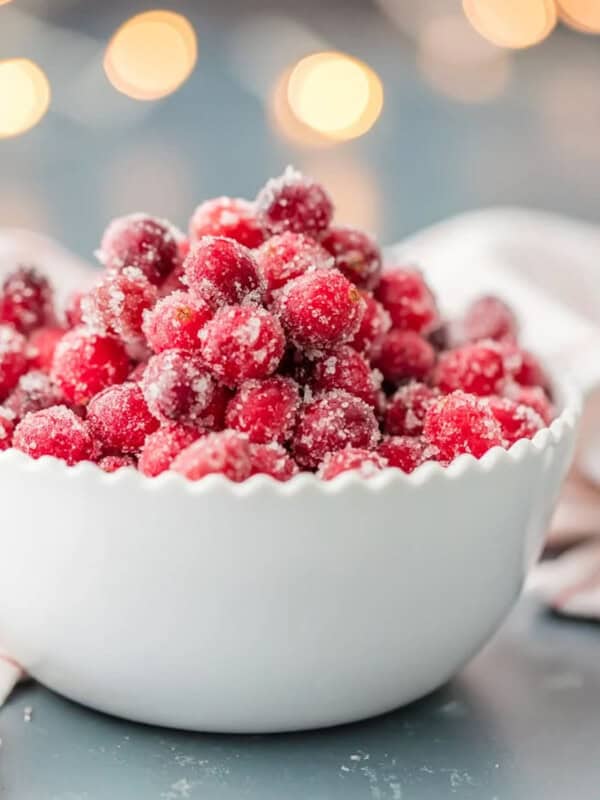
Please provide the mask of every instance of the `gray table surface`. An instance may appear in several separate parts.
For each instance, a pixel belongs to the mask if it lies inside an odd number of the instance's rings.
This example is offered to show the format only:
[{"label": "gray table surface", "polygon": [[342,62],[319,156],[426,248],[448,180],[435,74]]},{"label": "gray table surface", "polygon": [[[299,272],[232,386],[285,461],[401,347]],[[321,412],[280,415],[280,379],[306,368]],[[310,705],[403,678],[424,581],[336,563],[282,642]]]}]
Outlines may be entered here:
[{"label": "gray table surface", "polygon": [[430,800],[434,798],[477,798],[481,800],[600,800],[600,627],[562,620],[543,611],[530,600],[523,600],[496,638],[453,682],[423,700],[396,712],[354,725],[303,734],[267,736],[235,736],[192,734],[122,722],[75,705],[32,683],[20,688],[0,714],[0,796],[5,800],[232,800],[355,800]]}]

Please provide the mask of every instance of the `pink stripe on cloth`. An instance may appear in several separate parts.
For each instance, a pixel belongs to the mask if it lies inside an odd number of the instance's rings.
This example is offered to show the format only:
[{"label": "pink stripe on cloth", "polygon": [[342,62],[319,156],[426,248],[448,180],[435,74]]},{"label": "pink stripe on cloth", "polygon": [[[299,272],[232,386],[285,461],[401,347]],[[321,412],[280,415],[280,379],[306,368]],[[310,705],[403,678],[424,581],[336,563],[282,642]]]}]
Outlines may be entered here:
[{"label": "pink stripe on cloth", "polygon": [[19,681],[25,678],[26,674],[19,664],[7,655],[0,653],[0,707],[4,704]]}]

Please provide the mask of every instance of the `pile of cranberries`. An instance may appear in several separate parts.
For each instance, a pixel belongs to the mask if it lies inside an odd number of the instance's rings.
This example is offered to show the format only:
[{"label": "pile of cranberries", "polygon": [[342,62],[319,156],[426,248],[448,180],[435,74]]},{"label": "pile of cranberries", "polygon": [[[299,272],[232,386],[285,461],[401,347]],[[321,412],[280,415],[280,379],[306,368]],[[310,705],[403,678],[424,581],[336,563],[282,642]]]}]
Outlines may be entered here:
[{"label": "pile of cranberries", "polygon": [[168,223],[139,213],[112,221],[104,234],[98,255],[105,269],[94,289],[74,297],[61,316],[55,311],[50,283],[32,267],[20,266],[5,280],[0,292],[0,451],[12,446],[35,458],[50,454],[72,465],[89,459],[108,472],[130,466],[151,477],[171,469],[193,480],[218,472],[237,482],[261,472],[283,482],[300,471],[314,471],[326,481],[350,469],[368,477],[389,466],[410,472],[428,459],[446,465],[463,452],[479,458],[493,446],[507,447],[550,423],[553,413],[547,380],[535,357],[518,346],[516,317],[500,299],[485,296],[472,304],[463,318],[448,326],[441,320],[435,299],[418,269],[400,265],[382,272],[381,252],[375,241],[363,231],[333,224],[333,202],[321,185],[289,168],[283,176],[269,181],[253,202],[222,197],[202,203],[191,217],[188,239]]}]

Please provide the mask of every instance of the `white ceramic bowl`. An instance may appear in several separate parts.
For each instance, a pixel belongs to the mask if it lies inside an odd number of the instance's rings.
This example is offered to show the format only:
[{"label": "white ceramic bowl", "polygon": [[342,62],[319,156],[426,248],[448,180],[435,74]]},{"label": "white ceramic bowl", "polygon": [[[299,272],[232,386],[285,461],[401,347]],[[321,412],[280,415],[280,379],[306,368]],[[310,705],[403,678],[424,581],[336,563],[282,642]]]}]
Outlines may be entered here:
[{"label": "white ceramic bowl", "polygon": [[452,676],[489,638],[514,603],[528,568],[537,555],[573,448],[578,400],[566,391],[561,416],[531,440],[518,441],[508,452],[496,447],[479,460],[462,455],[447,469],[428,463],[409,476],[390,469],[365,482],[349,472],[326,484],[304,474],[283,485],[261,475],[237,486],[216,475],[194,484],[172,473],[150,480],[129,469],[108,476],[89,463],[70,468],[47,456],[36,462],[11,449],[0,455],[2,525],[0,535],[0,641],[31,674],[52,689],[92,707],[138,721],[203,731],[262,732],[310,728],[347,722],[390,710],[433,690]]}]

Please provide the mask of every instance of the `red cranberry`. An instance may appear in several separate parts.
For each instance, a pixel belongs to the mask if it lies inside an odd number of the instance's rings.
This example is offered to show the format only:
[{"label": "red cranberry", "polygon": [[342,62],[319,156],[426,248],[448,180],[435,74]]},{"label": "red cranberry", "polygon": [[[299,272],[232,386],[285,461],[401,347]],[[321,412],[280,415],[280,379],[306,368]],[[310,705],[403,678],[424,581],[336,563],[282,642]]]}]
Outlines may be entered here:
[{"label": "red cranberry", "polygon": [[141,383],[142,390],[150,411],[157,419],[169,422],[177,422],[194,427],[201,427],[203,415],[207,412],[215,394],[215,382],[198,355],[181,350],[172,349],[163,351],[150,359],[145,370]]},{"label": "red cranberry", "polygon": [[343,390],[360,398],[373,407],[377,407],[380,389],[381,376],[372,370],[369,364],[361,354],[349,346],[345,345],[338,348],[314,364],[310,384],[312,390],[315,394],[337,389]]},{"label": "red cranberry", "polygon": [[140,450],[147,435],[157,429],[159,424],[148,408],[141,389],[137,383],[128,382],[123,384],[108,387],[90,401],[87,415],[88,423],[93,434],[105,448],[126,453],[134,453]]},{"label": "red cranberry", "polygon": [[67,401],[72,404],[86,405],[92,397],[108,386],[122,382],[127,377],[129,370],[129,359],[122,342],[114,336],[101,335],[81,326],[65,334],[57,345],[50,374],[53,381],[58,387]]},{"label": "red cranberry", "polygon": [[350,343],[352,347],[371,359],[375,359],[380,355],[385,335],[391,327],[391,320],[389,314],[384,308],[370,293],[363,290],[360,293],[365,302],[365,310],[359,327],[354,337]]},{"label": "red cranberry", "polygon": [[14,415],[7,409],[0,407],[0,451],[8,450],[11,446],[14,427]]},{"label": "red cranberry", "polygon": [[199,240],[191,249],[184,263],[185,277],[192,294],[202,299],[214,309],[227,304],[235,304],[243,301],[258,302],[262,301],[263,287],[256,261],[252,252],[242,245],[231,239],[207,236]]},{"label": "red cranberry", "polygon": [[5,402],[5,407],[9,409],[17,419],[21,419],[30,412],[36,412],[60,404],[62,400],[60,393],[47,374],[41,371],[32,371],[21,376],[17,384]]},{"label": "red cranberry", "polygon": [[335,390],[321,396],[302,409],[293,439],[293,448],[295,457],[300,466],[311,469],[319,465],[327,453],[341,450],[348,446],[368,449],[372,449],[379,441],[379,429],[373,410],[362,400],[343,391]]},{"label": "red cranberry", "polygon": [[260,222],[272,234],[279,234],[288,231],[316,236],[328,227],[333,215],[333,204],[325,189],[317,182],[288,167],[282,176],[269,180],[265,186],[259,193],[256,200],[257,211]]},{"label": "red cranberry", "polygon": [[168,222],[143,214],[133,214],[113,220],[104,232],[98,258],[109,271],[120,271],[128,267],[135,267],[140,269],[151,283],[158,284],[176,267],[179,259],[178,244],[183,235]]},{"label": "red cranberry", "polygon": [[166,424],[146,437],[139,459],[139,471],[149,477],[154,477],[168,470],[176,456],[200,437],[199,431],[183,426],[175,424]]},{"label": "red cranberry", "polygon": [[372,289],[378,284],[382,267],[382,259],[381,252],[373,238],[366,233],[354,228],[343,226],[332,226],[320,239],[322,245],[335,259],[335,266],[350,280],[358,286],[368,289]]},{"label": "red cranberry", "polygon": [[30,333],[34,328],[54,323],[53,300],[53,294],[49,281],[34,268],[26,267],[20,267],[14,272],[7,276],[0,290],[0,322],[11,324],[22,333]]},{"label": "red cranberry", "polygon": [[92,329],[102,333],[113,333],[127,343],[135,343],[141,339],[143,318],[146,311],[153,308],[157,300],[157,290],[147,279],[138,267],[126,267],[120,272],[107,272],[101,282],[82,300],[82,313],[84,322]]},{"label": "red cranberry", "polygon": [[468,345],[445,352],[440,355],[435,372],[435,382],[443,392],[447,393],[459,389],[465,392],[481,396],[501,393],[506,381],[506,373],[505,364],[501,348],[494,342],[490,340]]},{"label": "red cranberry", "polygon": [[102,457],[98,462],[98,465],[104,472],[111,473],[115,472],[123,468],[131,467],[136,468],[137,465],[134,457],[127,455],[110,455]]},{"label": "red cranberry", "polygon": [[250,444],[251,475],[260,474],[265,474],[281,482],[285,482],[298,473],[298,466],[283,447],[275,443],[269,444]]},{"label": "red cranberry", "polygon": [[509,446],[518,440],[524,438],[532,438],[545,424],[539,414],[532,408],[526,405],[519,404],[507,398],[492,396],[487,399],[488,405],[497,421],[500,423],[506,445]]},{"label": "red cranberry", "polygon": [[27,346],[27,355],[30,366],[46,372],[50,370],[57,344],[66,332],[63,328],[43,327],[36,330],[30,335]]},{"label": "red cranberry", "polygon": [[189,446],[178,455],[172,463],[171,469],[191,480],[198,480],[209,474],[220,473],[233,482],[240,482],[249,477],[251,470],[250,446],[246,437],[236,431],[227,430],[217,433],[211,433],[198,440]]},{"label": "red cranberry", "polygon": [[407,379],[423,380],[428,376],[434,366],[436,355],[434,350],[430,343],[419,334],[410,330],[391,329],[384,337],[380,354],[375,361],[375,365],[382,373],[386,381],[395,384]]},{"label": "red cranberry", "polygon": [[542,388],[521,386],[517,384],[509,384],[506,388],[505,395],[517,403],[530,407],[540,416],[546,426],[549,426],[554,418],[555,412],[553,405]]},{"label": "red cranberry", "polygon": [[265,242],[255,253],[259,271],[265,284],[267,299],[272,299],[273,293],[282,288],[286,283],[310,270],[331,268],[333,264],[333,259],[321,245],[309,236],[301,233],[286,232],[272,237]]},{"label": "red cranberry", "polygon": [[263,378],[268,376],[276,370],[283,356],[285,345],[285,338],[280,324],[277,318],[263,308],[248,306],[227,306],[218,310],[213,318],[202,329],[199,334],[202,356],[209,369],[226,385],[232,387],[238,386],[245,380]]},{"label": "red cranberry", "polygon": [[82,291],[78,291],[71,294],[67,302],[65,310],[65,316],[67,324],[71,328],[81,325],[83,321],[81,305],[86,293]]},{"label": "red cranberry", "polygon": [[424,384],[416,382],[411,382],[399,388],[389,401],[385,418],[385,431],[389,434],[396,436],[416,436],[422,433],[425,415],[431,403],[436,398],[436,391]]},{"label": "red cranberry", "polygon": [[197,350],[200,345],[198,338],[198,333],[205,323],[213,316],[213,312],[205,302],[199,298],[194,297],[189,293],[177,291],[159,301],[153,309],[145,314],[143,329],[149,345],[156,354],[167,349],[175,348],[187,350]]},{"label": "red cranberry", "polygon": [[384,438],[376,451],[387,460],[389,467],[397,468],[408,474],[413,472],[416,468],[428,460],[435,460],[437,449],[428,444],[420,437],[399,435],[401,436],[389,436]]},{"label": "red cranberry", "polygon": [[435,300],[422,275],[419,270],[408,268],[396,268],[383,273],[375,292],[375,296],[389,312],[393,327],[404,330],[412,330],[423,334],[427,333],[435,327],[438,321],[438,315]]},{"label": "red cranberry", "polygon": [[348,447],[342,450],[327,454],[319,466],[318,475],[322,480],[330,480],[347,471],[357,471],[361,478],[370,478],[386,467],[388,462],[382,455],[374,451],[352,447]]},{"label": "red cranberry", "polygon": [[357,331],[364,313],[365,303],[355,286],[337,271],[316,271],[307,273],[287,283],[277,298],[276,307],[289,339],[300,349],[313,354],[318,354],[350,340]]},{"label": "red cranberry", "polygon": [[529,387],[541,387],[547,390],[550,384],[547,374],[538,360],[533,354],[526,350],[520,348],[513,344],[504,345],[504,356],[506,369],[512,376],[513,380],[522,386]]},{"label": "red cranberry", "polygon": [[253,202],[238,198],[219,197],[206,201],[197,207],[190,221],[190,236],[191,240],[197,240],[205,236],[220,236],[232,239],[249,248],[255,248],[262,244],[265,238],[265,234],[257,218]]},{"label": "red cranberry", "polygon": [[14,387],[27,368],[26,345],[26,339],[12,325],[0,324],[0,400],[4,399]]},{"label": "red cranberry", "polygon": [[249,380],[243,383],[227,407],[226,420],[227,427],[237,430],[246,434],[252,443],[286,442],[292,436],[299,406],[299,387],[292,379],[281,376],[274,376],[263,380]]},{"label": "red cranberry", "polygon": [[494,296],[484,296],[473,302],[468,308],[463,321],[464,337],[470,341],[477,341],[483,339],[490,339],[500,341],[514,341],[518,333],[518,325],[515,315],[506,303]]},{"label": "red cranberry", "polygon": [[227,407],[234,393],[222,384],[216,384],[213,399],[201,417],[198,424],[204,429],[208,431],[221,431],[225,426],[225,416]]},{"label": "red cranberry", "polygon": [[459,391],[453,393],[435,400],[430,406],[426,414],[424,424],[424,439],[438,449],[440,461],[448,463],[461,454],[468,453],[479,458],[492,447],[503,444],[502,429],[486,402],[475,396]]},{"label": "red cranberry", "polygon": [[52,407],[29,414],[15,427],[12,446],[36,459],[46,455],[61,459],[70,465],[92,458],[94,450],[93,441],[86,423],[67,407],[62,405]]}]

